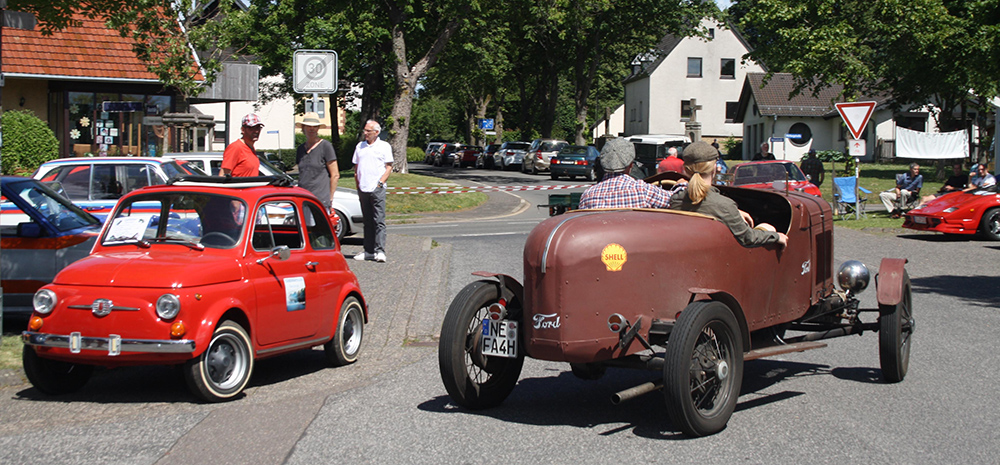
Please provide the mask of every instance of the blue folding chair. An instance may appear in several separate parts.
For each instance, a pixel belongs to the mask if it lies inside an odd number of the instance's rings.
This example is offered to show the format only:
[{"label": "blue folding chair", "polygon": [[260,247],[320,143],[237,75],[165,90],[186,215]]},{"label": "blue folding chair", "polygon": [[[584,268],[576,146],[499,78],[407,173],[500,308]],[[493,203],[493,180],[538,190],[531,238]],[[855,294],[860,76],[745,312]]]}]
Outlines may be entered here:
[{"label": "blue folding chair", "polygon": [[868,195],[873,192],[857,185],[857,177],[834,177],[834,197],[842,219],[846,219],[853,214],[856,220],[862,216],[866,218],[865,209],[865,205],[868,199]]}]

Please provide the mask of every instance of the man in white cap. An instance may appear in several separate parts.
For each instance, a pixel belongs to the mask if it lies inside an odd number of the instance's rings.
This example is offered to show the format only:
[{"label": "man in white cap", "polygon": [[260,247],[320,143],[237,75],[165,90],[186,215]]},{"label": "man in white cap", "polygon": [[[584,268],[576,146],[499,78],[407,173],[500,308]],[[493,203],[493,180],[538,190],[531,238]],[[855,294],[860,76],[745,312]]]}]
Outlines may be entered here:
[{"label": "man in white cap", "polygon": [[311,192],[331,211],[333,199],[339,177],[339,168],[335,149],[329,141],[319,137],[319,130],[325,126],[320,120],[318,114],[311,112],[305,114],[301,122],[299,123],[306,138],[305,142],[296,149],[296,163],[299,169],[299,186]]},{"label": "man in white cap", "polygon": [[256,114],[251,113],[242,118],[242,138],[230,144],[226,148],[223,155],[223,161],[221,166],[222,174],[226,176],[242,177],[259,176],[259,161],[254,150],[254,145],[257,140],[264,125]]},{"label": "man in white cap", "polygon": [[615,138],[607,141],[601,151],[599,159],[605,173],[603,180],[586,189],[580,197],[579,209],[614,208],[669,208],[670,200],[669,192],[660,188],[634,178],[628,174],[631,170],[635,157],[635,151],[632,143],[622,138]]}]

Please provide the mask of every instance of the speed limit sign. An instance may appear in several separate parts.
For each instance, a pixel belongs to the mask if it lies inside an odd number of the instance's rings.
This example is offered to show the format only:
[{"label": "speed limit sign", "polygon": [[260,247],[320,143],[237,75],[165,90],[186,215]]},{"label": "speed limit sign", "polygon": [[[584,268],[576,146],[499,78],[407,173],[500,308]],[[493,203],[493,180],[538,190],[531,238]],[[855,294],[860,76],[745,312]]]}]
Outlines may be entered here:
[{"label": "speed limit sign", "polygon": [[330,50],[296,50],[294,54],[293,79],[293,90],[298,93],[322,93],[327,94],[336,92],[338,83],[338,61],[337,52]]}]

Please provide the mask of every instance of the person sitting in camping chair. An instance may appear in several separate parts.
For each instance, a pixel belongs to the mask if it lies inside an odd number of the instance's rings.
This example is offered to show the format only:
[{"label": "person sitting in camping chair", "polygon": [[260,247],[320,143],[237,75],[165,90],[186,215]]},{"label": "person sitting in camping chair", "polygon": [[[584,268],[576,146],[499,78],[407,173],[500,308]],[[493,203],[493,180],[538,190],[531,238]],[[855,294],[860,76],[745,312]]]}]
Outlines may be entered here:
[{"label": "person sitting in camping chair", "polygon": [[919,174],[920,166],[916,163],[910,163],[908,172],[896,176],[896,188],[882,192],[879,196],[887,211],[892,218],[900,218],[904,210],[908,210],[914,206],[920,199],[919,192],[922,187],[923,177]]}]

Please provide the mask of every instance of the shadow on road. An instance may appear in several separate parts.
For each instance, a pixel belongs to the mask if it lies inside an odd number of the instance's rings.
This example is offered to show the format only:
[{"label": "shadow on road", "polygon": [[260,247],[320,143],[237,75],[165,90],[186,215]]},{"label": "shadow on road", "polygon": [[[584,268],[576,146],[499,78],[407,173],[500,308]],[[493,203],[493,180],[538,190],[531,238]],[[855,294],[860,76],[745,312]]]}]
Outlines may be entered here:
[{"label": "shadow on road", "polygon": [[911,280],[913,291],[919,293],[946,295],[955,297],[974,305],[992,308],[1000,307],[1000,287],[997,286],[998,280],[996,276],[955,276],[946,275],[915,278]]},{"label": "shadow on road", "polygon": [[[610,396],[614,393],[658,378],[658,372],[609,368],[605,376],[597,381],[580,380],[567,370],[554,377],[528,378],[521,379],[514,390],[501,406],[481,411],[472,411],[455,405],[448,396],[439,396],[417,405],[420,410],[441,413],[459,413],[485,416],[503,421],[542,426],[571,426],[596,429],[600,435],[611,435],[631,430],[637,436],[653,439],[675,440],[687,438],[669,423],[662,392],[657,391],[617,406],[611,403]],[[781,384],[795,378],[810,376],[834,376],[840,379],[864,382],[880,382],[881,376],[879,369],[865,368],[830,369],[827,365],[770,360],[756,360],[745,363],[743,384],[736,412],[742,411],[811,394],[792,390],[781,390],[771,393],[763,392],[781,388]],[[626,425],[602,430],[598,426],[622,423]]]}]

